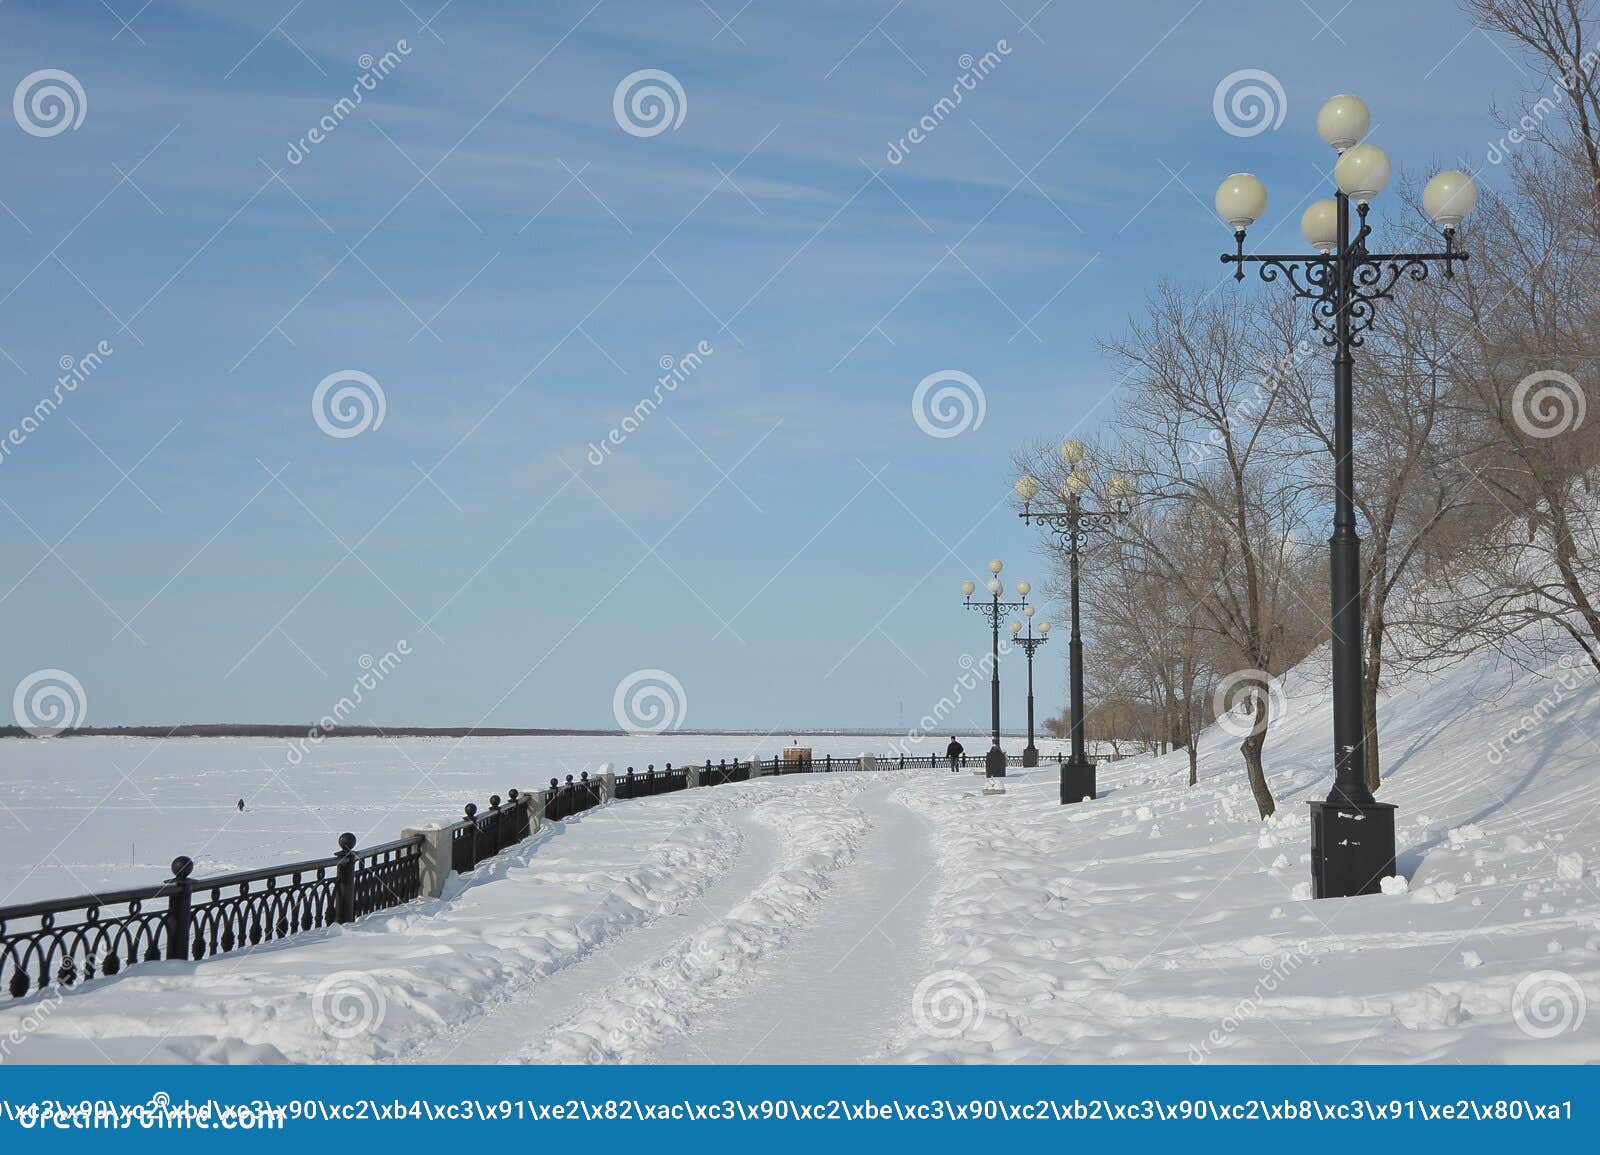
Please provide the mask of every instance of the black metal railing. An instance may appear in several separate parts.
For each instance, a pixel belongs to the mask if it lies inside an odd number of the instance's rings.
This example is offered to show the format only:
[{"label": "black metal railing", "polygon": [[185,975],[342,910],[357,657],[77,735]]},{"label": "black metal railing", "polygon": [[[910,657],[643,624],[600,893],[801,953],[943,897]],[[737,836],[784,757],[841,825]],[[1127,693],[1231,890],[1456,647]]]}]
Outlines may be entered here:
[{"label": "black metal railing", "polygon": [[405,838],[355,852],[354,875],[355,880],[353,916],[357,918],[413,900],[421,894],[421,870],[422,839]]},{"label": "black metal railing", "polygon": [[116,975],[130,965],[161,960],[200,960],[335,924],[409,901],[420,893],[420,836],[357,851],[353,834],[340,835],[338,852],[326,858],[194,879],[194,862],[185,855],[172,861],[172,878],[154,886],[0,908],[0,981],[15,998],[49,986],[66,987],[101,975]]},{"label": "black metal railing", "polygon": [[169,882],[154,886],[65,899],[21,904],[0,910],[0,977],[15,998],[51,984],[70,985],[78,980],[119,973],[126,966],[167,957],[169,916],[166,903],[174,892]]},{"label": "black metal railing", "polygon": [[640,773],[630,766],[624,773],[616,774],[614,780],[615,796],[619,799],[647,797],[686,789],[689,785],[687,769],[674,769],[671,763],[667,763],[664,770],[659,773],[651,763],[644,772]]},{"label": "black metal railing", "polygon": [[[171,879],[143,887],[0,907],[0,983],[13,997],[120,973],[130,966],[162,960],[199,961],[342,923],[414,900],[421,894],[424,836],[418,835],[357,850],[354,834],[340,835],[336,852],[328,857],[201,878],[194,877],[194,861],[186,855],[173,859]],[[451,829],[451,866],[461,872],[529,836],[533,805],[543,805],[544,792],[528,796],[511,789],[507,806],[496,795],[483,815],[469,804],[466,819]]]},{"label": "black metal railing", "polygon": [[476,804],[468,803],[464,809],[464,818],[449,828],[451,869],[457,873],[468,873],[480,863],[528,837],[533,825],[533,806],[543,806],[545,794],[527,795],[511,788],[504,806],[499,795],[491,795],[488,810],[480,812]]},{"label": "black metal railing", "polygon": [[[425,836],[416,835],[361,850],[348,832],[330,857],[203,878],[193,878],[194,862],[185,855],[173,860],[171,879],[142,887],[0,907],[0,984],[17,998],[52,986],[65,987],[97,977],[117,975],[130,966],[162,960],[201,960],[339,924],[411,901],[421,895]],[[606,789],[586,772],[550,780],[549,790],[491,796],[486,811],[468,803],[462,819],[448,827],[450,869],[462,874],[530,836],[537,815],[558,822],[604,802]],[[899,755],[847,758],[708,760],[693,772],[699,786],[726,785],[775,774],[944,767],[948,760],[940,755]],[[629,800],[684,790],[690,785],[690,771],[666,763],[664,769],[628,770],[612,776],[612,797]],[[981,756],[963,756],[959,766],[981,765]]]},{"label": "black metal railing", "polygon": [[[828,773],[854,771],[863,769],[882,770],[926,768],[945,768],[949,763],[946,755],[872,755],[836,758],[828,754],[822,757],[757,759],[750,763],[748,777],[796,773]],[[965,768],[983,765],[983,755],[958,755],[958,767]]]},{"label": "black metal railing", "polygon": [[548,820],[561,820],[598,805],[603,800],[599,783],[591,781],[588,772],[583,772],[577,782],[569,773],[564,783],[552,778],[549,790],[545,792],[544,817]]},{"label": "black metal railing", "polygon": [[204,880],[192,879],[193,861],[182,857],[173,864],[175,894],[169,902],[169,949],[169,958],[202,959],[268,941],[273,941],[353,918],[353,895],[340,891],[353,885],[353,873],[340,869],[349,861],[343,852],[354,846],[355,838],[349,834],[340,838],[341,853],[324,859],[241,872]]},{"label": "black metal railing", "polygon": [[708,758],[703,768],[698,771],[698,785],[704,787],[747,781],[751,778],[751,763],[747,761],[742,762],[737,759],[730,765],[726,759],[721,760],[715,767]]}]

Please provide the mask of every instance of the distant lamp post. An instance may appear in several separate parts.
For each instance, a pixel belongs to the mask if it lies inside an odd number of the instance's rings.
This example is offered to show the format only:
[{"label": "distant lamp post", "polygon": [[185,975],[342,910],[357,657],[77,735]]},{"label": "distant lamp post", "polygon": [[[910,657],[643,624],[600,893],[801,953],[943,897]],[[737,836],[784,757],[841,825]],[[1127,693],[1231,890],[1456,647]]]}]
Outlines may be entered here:
[{"label": "distant lamp post", "polygon": [[[1378,893],[1382,878],[1395,874],[1395,807],[1376,801],[1365,782],[1360,548],[1353,503],[1353,352],[1373,322],[1377,303],[1390,298],[1402,278],[1421,283],[1437,263],[1447,278],[1469,256],[1455,248],[1456,229],[1477,203],[1477,189],[1470,175],[1453,169],[1434,175],[1423,191],[1424,208],[1441,228],[1444,251],[1375,253],[1367,248],[1369,203],[1388,183],[1391,162],[1381,148],[1362,141],[1371,123],[1368,108],[1359,98],[1343,94],[1326,101],[1316,118],[1319,135],[1340,154],[1334,168],[1335,197],[1314,202],[1302,215],[1302,234],[1319,255],[1265,255],[1244,253],[1245,232],[1266,210],[1267,190],[1253,174],[1235,173],[1224,180],[1214,196],[1217,213],[1235,232],[1236,252],[1222,254],[1222,262],[1236,265],[1235,279],[1243,281],[1247,262],[1257,264],[1263,282],[1285,280],[1295,296],[1312,302],[1312,320],[1334,352],[1334,526],[1330,541],[1335,781],[1326,801],[1312,803],[1312,874],[1317,898]],[[1352,237],[1351,202],[1358,218]]]},{"label": "distant lamp post", "polygon": [[1039,753],[1035,743],[1034,720],[1033,658],[1038,648],[1046,644],[1051,625],[1048,621],[1040,623],[1036,636],[1033,627],[1034,606],[1028,605],[1023,610],[1027,624],[1027,634],[1023,636],[1023,622],[1012,621],[1010,628],[1014,641],[1023,648],[1027,661],[1027,745],[1024,750],[1023,767],[1036,767],[1039,762]]},{"label": "distant lamp post", "polygon": [[1080,548],[1092,532],[1111,529],[1126,513],[1131,490],[1122,474],[1109,475],[1105,490],[1111,504],[1094,510],[1083,503],[1093,484],[1083,443],[1072,438],[1064,442],[1059,453],[1070,469],[1061,492],[1053,493],[1050,508],[1039,510],[1032,508],[1041,488],[1036,479],[1026,475],[1017,481],[1014,491],[1024,504],[1020,516],[1026,524],[1038,523],[1056,535],[1068,553],[1070,566],[1070,627],[1069,650],[1071,737],[1071,754],[1060,770],[1060,800],[1063,805],[1096,797],[1095,766],[1087,757],[1085,747],[1083,673],[1079,588]]},{"label": "distant lamp post", "polygon": [[1001,601],[1005,586],[998,576],[1004,570],[1001,559],[993,559],[988,566],[991,576],[986,584],[990,600],[972,600],[977,586],[970,580],[964,581],[961,587],[967,607],[983,613],[991,624],[992,644],[991,716],[992,720],[992,745],[986,756],[985,776],[989,778],[1004,778],[1006,771],[1006,756],[1000,745],[1000,689],[998,644],[1001,619],[1013,609],[1021,610],[1026,604],[1024,592],[1022,601],[1010,602]]}]

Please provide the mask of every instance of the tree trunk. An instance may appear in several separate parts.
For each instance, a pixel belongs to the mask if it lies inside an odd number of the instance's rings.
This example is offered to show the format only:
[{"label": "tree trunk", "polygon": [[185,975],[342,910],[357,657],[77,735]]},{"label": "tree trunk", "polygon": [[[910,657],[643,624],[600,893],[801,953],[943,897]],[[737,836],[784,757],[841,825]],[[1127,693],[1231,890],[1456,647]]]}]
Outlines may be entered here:
[{"label": "tree trunk", "polygon": [[1243,741],[1240,748],[1245,760],[1248,779],[1262,819],[1269,817],[1275,812],[1275,802],[1266,781],[1262,757],[1268,721],[1268,703],[1266,694],[1258,694],[1255,703],[1255,725],[1252,731]]},{"label": "tree trunk", "polygon": [[1365,779],[1367,787],[1376,794],[1381,785],[1381,776],[1377,719],[1377,703],[1382,670],[1382,647],[1385,628],[1381,618],[1376,622],[1369,622],[1367,637],[1368,652],[1366,656],[1363,680],[1363,714],[1365,734]]},{"label": "tree trunk", "polygon": [[[1575,565],[1578,553],[1573,543],[1565,505],[1557,502],[1564,502],[1566,495],[1549,486],[1543,486],[1552,514],[1551,532],[1554,560],[1569,599],[1588,627],[1592,637],[1600,642],[1600,615],[1584,590]],[[1600,658],[1591,650],[1590,661],[1600,671]]]},{"label": "tree trunk", "polygon": [[1363,708],[1365,735],[1365,778],[1368,789],[1376,793],[1382,784],[1380,765],[1377,719],[1377,707],[1380,669],[1379,662],[1369,657],[1363,684]]}]

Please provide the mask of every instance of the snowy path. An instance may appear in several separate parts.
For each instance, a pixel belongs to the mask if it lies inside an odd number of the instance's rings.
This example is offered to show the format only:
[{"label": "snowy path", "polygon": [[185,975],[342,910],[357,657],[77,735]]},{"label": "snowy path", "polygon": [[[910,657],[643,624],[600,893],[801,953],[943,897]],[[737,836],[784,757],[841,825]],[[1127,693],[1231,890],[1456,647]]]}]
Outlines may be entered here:
[{"label": "snowy path", "polygon": [[896,797],[908,786],[890,782],[863,795],[858,805],[874,825],[856,860],[820,913],[820,919],[797,934],[755,984],[694,1030],[660,1049],[658,1062],[799,1063],[866,1061],[880,1058],[894,1032],[908,1016],[913,990],[925,974],[923,935],[938,879],[927,824]]},{"label": "snowy path", "polygon": [[541,982],[485,1005],[482,1014],[453,1030],[417,1058],[420,1062],[467,1064],[513,1061],[532,1039],[543,1037],[595,988],[610,985],[633,969],[649,963],[683,939],[718,921],[719,916],[755,889],[770,869],[779,843],[774,832],[745,813],[738,816],[731,830],[739,835],[734,865],[697,899],[622,938],[611,949],[599,949]]},{"label": "snowy path", "polygon": [[443,900],[426,900],[283,943],[196,964],[160,962],[64,991],[0,1006],[0,1034],[15,1029],[27,1040],[6,1058],[20,1062],[596,1061],[628,1058],[691,1021],[816,914],[836,872],[854,860],[872,824],[855,803],[866,791],[885,791],[904,774],[790,776],[607,805],[558,825],[449,884]]},{"label": "snowy path", "polygon": [[[642,938],[605,960],[614,981],[585,993],[562,1020],[525,1042],[514,1057],[523,1062],[625,1061],[684,1062],[845,1061],[879,1051],[917,979],[915,960],[931,895],[933,859],[923,823],[894,797],[915,784],[898,774],[888,778],[797,781],[771,786],[772,796],[750,814],[755,823],[769,824],[777,843],[768,874],[741,894],[735,885],[720,886],[699,905],[706,918],[653,958],[640,959]],[[748,864],[735,869],[743,880],[754,872]]]}]

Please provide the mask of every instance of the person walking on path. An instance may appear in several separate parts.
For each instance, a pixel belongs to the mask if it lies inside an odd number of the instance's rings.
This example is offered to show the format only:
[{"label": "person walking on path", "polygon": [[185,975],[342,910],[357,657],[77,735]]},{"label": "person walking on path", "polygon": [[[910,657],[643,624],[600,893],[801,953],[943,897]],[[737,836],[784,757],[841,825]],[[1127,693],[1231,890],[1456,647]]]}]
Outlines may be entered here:
[{"label": "person walking on path", "polygon": [[952,735],[946,751],[946,756],[949,768],[952,773],[958,772],[961,757],[964,752],[964,746]]}]

